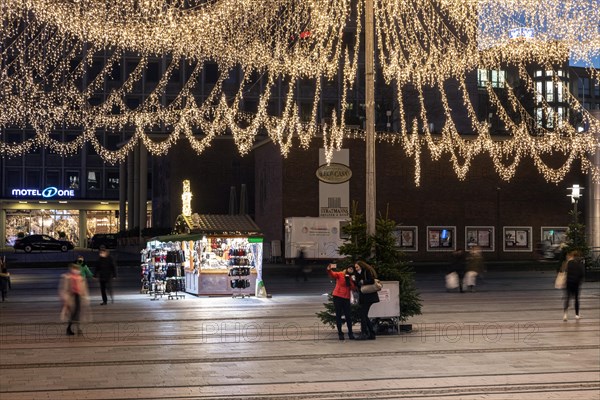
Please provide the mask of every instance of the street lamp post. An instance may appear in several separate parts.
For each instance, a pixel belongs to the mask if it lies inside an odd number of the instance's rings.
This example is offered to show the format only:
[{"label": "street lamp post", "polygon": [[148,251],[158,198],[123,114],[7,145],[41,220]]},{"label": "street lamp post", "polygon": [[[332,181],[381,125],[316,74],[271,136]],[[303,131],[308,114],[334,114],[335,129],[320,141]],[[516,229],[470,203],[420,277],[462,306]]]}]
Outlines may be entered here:
[{"label": "street lamp post", "polygon": [[574,184],[573,186],[568,188],[571,192],[567,197],[571,197],[572,202],[574,206],[574,222],[578,224],[578,211],[577,209],[578,201],[581,195],[581,191],[585,188],[579,186],[578,184]]}]

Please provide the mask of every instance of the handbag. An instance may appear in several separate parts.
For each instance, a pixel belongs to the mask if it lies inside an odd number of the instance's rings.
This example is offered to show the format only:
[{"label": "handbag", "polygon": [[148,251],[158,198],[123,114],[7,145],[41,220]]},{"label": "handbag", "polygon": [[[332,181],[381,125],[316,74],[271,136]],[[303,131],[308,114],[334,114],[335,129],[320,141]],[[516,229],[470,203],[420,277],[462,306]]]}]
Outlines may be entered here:
[{"label": "handbag", "polygon": [[383,286],[381,283],[382,282],[378,279],[374,279],[374,283],[373,284],[363,285],[361,287],[361,293],[365,294],[372,293],[376,292],[381,290]]},{"label": "handbag", "polygon": [[359,300],[359,295],[357,291],[355,290],[351,290],[350,295],[351,293],[350,300],[351,305],[355,305],[358,304]]},{"label": "handbag", "polygon": [[559,271],[557,275],[555,281],[555,288],[558,289],[564,289],[566,286],[566,281],[567,275],[566,277],[566,272],[562,271]]}]

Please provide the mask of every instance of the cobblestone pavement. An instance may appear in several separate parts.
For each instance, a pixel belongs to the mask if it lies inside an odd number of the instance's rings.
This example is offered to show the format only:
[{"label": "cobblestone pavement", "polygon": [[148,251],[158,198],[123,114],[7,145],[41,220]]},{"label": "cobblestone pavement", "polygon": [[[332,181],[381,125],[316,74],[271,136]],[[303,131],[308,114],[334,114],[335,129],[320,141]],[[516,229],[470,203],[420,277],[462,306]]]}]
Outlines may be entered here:
[{"label": "cobblestone pavement", "polygon": [[60,269],[12,269],[13,287],[6,302],[0,304],[0,400],[41,399],[442,399],[600,399],[600,282],[587,282],[581,292],[581,319],[576,321],[571,308],[568,322],[562,322],[562,292],[553,288],[554,273],[541,271],[489,272],[475,293],[445,292],[442,274],[416,275],[423,302],[423,315],[411,318],[412,332],[378,336],[376,341],[339,341],[333,330],[321,324],[314,313],[321,311],[331,284],[325,276],[316,273],[306,282],[281,273],[270,277],[267,265],[264,278],[271,298],[196,297],[188,294],[183,300],[156,299],[139,293],[139,269],[123,268],[117,281],[115,302],[101,307],[98,286],[91,284],[93,321],[85,326],[82,336],[67,337],[58,317],[60,307],[56,291]]}]

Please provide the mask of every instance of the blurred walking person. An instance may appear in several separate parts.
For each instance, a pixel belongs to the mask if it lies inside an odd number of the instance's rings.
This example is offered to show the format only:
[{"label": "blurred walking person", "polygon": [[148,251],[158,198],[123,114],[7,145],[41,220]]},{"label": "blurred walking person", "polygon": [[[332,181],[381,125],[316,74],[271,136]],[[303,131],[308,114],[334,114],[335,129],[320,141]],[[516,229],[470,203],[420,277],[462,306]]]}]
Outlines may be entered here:
[{"label": "blurred walking person", "polygon": [[469,251],[467,259],[466,271],[463,282],[463,290],[466,286],[470,291],[474,291],[477,281],[478,276],[484,272],[484,264],[482,252],[480,246],[473,246]]},{"label": "blurred walking person", "polygon": [[11,281],[10,274],[7,270],[5,262],[1,258],[0,261],[0,290],[1,294],[2,302],[4,302],[7,296],[8,290],[11,289]]},{"label": "blurred walking person", "polygon": [[83,321],[87,320],[89,316],[89,302],[88,289],[86,281],[81,275],[79,265],[70,263],[68,272],[61,275],[59,290],[59,295],[63,303],[61,314],[61,319],[69,322],[66,330],[66,334],[71,336],[76,334],[80,335],[83,333],[80,324]]},{"label": "blurred walking person", "polygon": [[563,322],[568,320],[568,311],[570,299],[572,296],[574,298],[575,316],[576,320],[580,319],[579,308],[579,300],[580,288],[584,280],[585,270],[581,255],[579,251],[572,251],[567,254],[566,263],[567,261],[566,270],[567,277],[566,281]]},{"label": "blurred walking person", "polygon": [[101,305],[106,305],[109,295],[112,303],[114,302],[112,280],[117,277],[116,265],[114,260],[105,246],[101,246],[99,252],[99,257],[96,268],[94,272],[94,277],[98,279],[99,281],[102,299]]}]

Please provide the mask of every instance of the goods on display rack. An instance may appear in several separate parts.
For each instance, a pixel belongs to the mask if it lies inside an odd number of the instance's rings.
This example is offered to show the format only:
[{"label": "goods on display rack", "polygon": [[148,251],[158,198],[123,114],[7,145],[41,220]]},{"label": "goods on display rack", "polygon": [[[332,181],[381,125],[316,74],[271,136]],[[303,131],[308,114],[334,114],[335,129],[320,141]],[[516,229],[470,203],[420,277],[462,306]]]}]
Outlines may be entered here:
[{"label": "goods on display rack", "polygon": [[[182,266],[174,276],[177,280],[176,289],[198,295],[229,295],[242,298],[251,295],[261,295],[265,293],[262,279],[263,239],[258,232],[258,228],[246,215],[208,216],[197,216],[196,221],[202,221],[211,229],[189,229],[190,234],[168,235],[155,238],[147,243],[147,247],[142,251],[143,291],[158,296],[168,294],[176,298],[178,292],[167,285],[168,280],[159,275],[156,265],[163,253],[167,263],[168,254],[177,254],[177,261],[173,264]],[[157,285],[165,281],[164,289]],[[252,228],[244,230],[243,226]],[[192,217],[185,220],[193,221]]]},{"label": "goods on display rack", "polygon": [[178,299],[186,296],[179,293],[185,291],[185,277],[183,268],[183,264],[185,260],[184,252],[175,247],[159,246],[142,250],[142,287],[141,292],[151,295],[153,301],[165,295],[170,299]]}]

